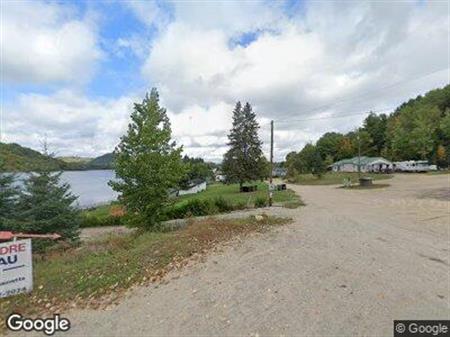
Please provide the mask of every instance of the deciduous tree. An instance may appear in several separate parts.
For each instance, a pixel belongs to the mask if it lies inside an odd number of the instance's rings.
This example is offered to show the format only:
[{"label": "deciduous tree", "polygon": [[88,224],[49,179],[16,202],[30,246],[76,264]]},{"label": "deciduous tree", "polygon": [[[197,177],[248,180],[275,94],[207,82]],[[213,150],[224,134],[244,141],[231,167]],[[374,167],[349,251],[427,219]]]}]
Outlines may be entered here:
[{"label": "deciduous tree", "polygon": [[115,150],[115,170],[118,180],[111,181],[110,184],[114,190],[120,193],[120,199],[126,209],[125,221],[128,226],[146,229],[157,229],[164,216],[163,211],[169,197],[169,189],[176,187],[185,173],[185,168],[181,159],[182,147],[178,147],[172,139],[170,122],[165,109],[160,106],[158,92],[154,87],[149,95],[147,95],[141,103],[135,103],[128,129],[127,134],[122,137],[120,143]]}]

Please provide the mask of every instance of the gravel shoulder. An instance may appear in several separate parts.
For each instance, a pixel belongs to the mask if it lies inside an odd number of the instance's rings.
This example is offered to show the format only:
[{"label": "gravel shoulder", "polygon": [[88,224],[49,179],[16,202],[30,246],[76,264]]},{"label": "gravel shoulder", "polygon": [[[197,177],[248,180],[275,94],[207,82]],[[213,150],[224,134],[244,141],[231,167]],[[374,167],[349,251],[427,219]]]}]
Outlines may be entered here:
[{"label": "gravel shoulder", "polygon": [[150,336],[250,335],[383,336],[392,335],[393,319],[450,319],[450,205],[448,201],[434,198],[421,198],[422,194],[434,189],[450,188],[449,175],[396,175],[389,183],[389,187],[373,190],[346,190],[331,186],[289,186],[301,196],[307,205],[298,209],[276,209],[279,214],[295,218],[293,223],[268,233],[254,235],[242,241],[237,240],[208,256],[206,261],[173,273],[161,284],[133,289],[120,304],[104,310],[77,310],[63,314],[72,321],[72,329],[66,335],[125,336]]}]

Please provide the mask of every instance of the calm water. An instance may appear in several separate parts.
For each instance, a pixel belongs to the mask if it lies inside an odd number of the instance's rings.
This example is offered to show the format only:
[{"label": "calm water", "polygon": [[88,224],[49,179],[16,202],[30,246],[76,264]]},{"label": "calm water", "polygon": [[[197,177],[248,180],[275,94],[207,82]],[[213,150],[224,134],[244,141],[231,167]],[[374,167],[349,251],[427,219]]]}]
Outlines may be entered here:
[{"label": "calm water", "polygon": [[88,171],[65,171],[61,176],[62,181],[70,184],[72,193],[78,196],[78,200],[76,202],[79,207],[84,208],[107,203],[116,199],[118,195],[108,184],[108,181],[115,178],[113,170],[90,170]]}]

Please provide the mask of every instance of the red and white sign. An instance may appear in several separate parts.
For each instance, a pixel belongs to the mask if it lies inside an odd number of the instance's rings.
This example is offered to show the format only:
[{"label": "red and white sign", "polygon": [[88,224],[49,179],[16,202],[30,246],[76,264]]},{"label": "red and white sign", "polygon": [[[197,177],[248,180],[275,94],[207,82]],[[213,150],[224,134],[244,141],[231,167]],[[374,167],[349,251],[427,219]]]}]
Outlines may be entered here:
[{"label": "red and white sign", "polygon": [[32,252],[31,239],[27,239],[23,240],[11,241],[3,243],[0,243],[0,298],[32,291],[33,286],[32,267]]}]

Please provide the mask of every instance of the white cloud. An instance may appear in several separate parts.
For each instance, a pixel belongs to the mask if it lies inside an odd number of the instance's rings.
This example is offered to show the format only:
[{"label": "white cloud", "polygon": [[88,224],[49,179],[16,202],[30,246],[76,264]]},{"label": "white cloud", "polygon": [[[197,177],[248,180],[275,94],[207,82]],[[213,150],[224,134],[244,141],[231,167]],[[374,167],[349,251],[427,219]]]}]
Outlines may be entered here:
[{"label": "white cloud", "polygon": [[87,18],[77,19],[75,11],[67,6],[59,5],[55,3],[36,2],[2,2],[2,38],[1,43],[2,53],[3,79],[9,82],[26,83],[69,82],[81,83],[89,79],[92,75],[95,68],[95,64],[102,56],[102,52],[97,44],[97,35],[93,23]]},{"label": "white cloud", "polygon": [[[216,111],[218,105],[232,107],[236,100],[248,100],[254,105],[259,116],[271,119],[298,119],[314,117],[318,114],[344,115],[350,112],[374,110],[397,105],[404,100],[448,83],[447,71],[443,71],[420,78],[416,77],[448,66],[447,42],[449,31],[446,3],[430,2],[425,3],[405,2],[391,3],[369,2],[356,3],[312,2],[306,4],[306,12],[300,17],[284,17],[281,23],[271,24],[280,12],[274,9],[271,16],[267,4],[251,3],[251,15],[245,6],[239,11],[240,4],[220,2],[199,7],[177,3],[174,19],[155,40],[142,70],[144,75],[160,89],[166,105],[175,113],[183,113],[192,106],[208,106],[211,114],[222,115]],[[357,125],[362,118],[352,118],[290,123],[278,123],[278,143],[277,154],[300,148],[307,141],[313,141],[326,131],[334,130],[347,131]],[[233,45],[236,34],[258,30],[255,40],[246,45]],[[202,122],[202,112],[191,116],[193,126]],[[199,132],[199,128],[191,127],[187,132]],[[403,80],[401,85],[383,88]],[[209,145],[205,144],[204,152],[209,153]],[[258,12],[265,12],[259,21]],[[342,100],[347,97],[355,97],[349,100]],[[237,12],[246,14],[233,16]]]},{"label": "white cloud", "polygon": [[90,99],[77,92],[69,90],[61,90],[49,96],[33,94],[23,94],[14,105],[5,107],[4,112],[6,141],[17,142],[23,145],[38,149],[43,138],[47,137],[51,150],[57,152],[58,155],[96,155],[112,151],[126,128],[129,116],[132,110],[133,102],[139,99],[133,95],[125,96],[115,99]]},{"label": "white cloud", "polygon": [[[2,141],[13,142],[39,150],[43,139],[47,138],[50,149],[58,155],[69,155],[92,156],[112,151],[119,141],[120,137],[125,133],[133,107],[133,103],[142,101],[143,93],[126,95],[118,98],[107,99],[103,98],[91,99],[76,91],[70,90],[61,90],[51,95],[33,94],[22,94],[13,106],[9,105],[4,108],[5,130],[5,137]],[[227,142],[226,133],[231,125],[231,106],[220,104],[207,110],[198,106],[192,106],[176,114],[168,112],[171,121],[173,137],[179,145],[183,145],[185,154],[205,157],[219,161],[222,157]]]},{"label": "white cloud", "polygon": [[[251,102],[261,121],[260,135],[264,143],[264,150],[268,154],[269,120],[275,119],[275,158],[281,161],[288,152],[300,149],[307,141],[313,141],[326,131],[348,131],[360,124],[364,116],[303,121],[312,118],[344,115],[395,106],[412,97],[448,83],[448,71],[431,73],[448,65],[448,4],[443,2],[306,2],[304,11],[298,15],[283,14],[281,2],[247,2],[169,3],[132,1],[125,3],[147,27],[151,37],[129,34],[127,38],[118,39],[112,50],[118,53],[130,48],[143,59],[142,74],[148,81],[148,87],[156,86],[160,91],[163,106],[168,108],[174,136],[188,154],[201,156],[207,159],[220,160],[226,148],[226,135],[231,125],[231,113],[236,100]],[[5,126],[8,139],[36,147],[40,138],[45,132],[63,154],[93,155],[112,150],[125,129],[133,101],[141,101],[142,95],[124,93],[120,98],[87,98],[85,93],[62,89],[50,96],[25,94],[5,111]],[[87,19],[74,19],[74,13],[52,3],[39,3],[34,10],[13,5],[6,27],[13,27],[21,36],[9,35],[10,46],[4,69],[10,80],[56,81],[77,80],[79,74],[89,73],[101,53],[97,46],[95,30]],[[60,48],[24,48],[47,36],[42,43],[56,44]],[[18,20],[29,12],[29,20]],[[58,40],[62,33],[66,38]]]},{"label": "white cloud", "polygon": [[161,2],[155,1],[126,1],[122,3],[129,8],[140,21],[149,27],[153,27],[157,29],[162,29],[169,23],[170,19],[170,14],[168,10],[167,6],[163,6]]},{"label": "white cloud", "polygon": [[285,18],[282,12],[283,1],[268,1],[254,0],[252,1],[221,1],[199,2],[188,2],[178,1],[173,3],[174,7],[174,17],[176,22],[180,22],[189,26],[194,29],[205,30],[220,30],[230,37],[236,34],[252,31],[269,29],[276,30],[278,26],[282,25]]}]

